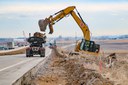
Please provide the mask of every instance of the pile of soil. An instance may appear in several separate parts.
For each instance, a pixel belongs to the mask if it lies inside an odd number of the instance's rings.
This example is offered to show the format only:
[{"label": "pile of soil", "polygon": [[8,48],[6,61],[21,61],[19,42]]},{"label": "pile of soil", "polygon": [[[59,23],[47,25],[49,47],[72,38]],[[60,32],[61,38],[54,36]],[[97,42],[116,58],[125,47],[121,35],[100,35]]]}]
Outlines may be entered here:
[{"label": "pile of soil", "polygon": [[51,57],[45,65],[45,67],[40,68],[39,72],[37,74],[36,78],[34,80],[33,85],[114,85],[114,83],[107,78],[102,77],[102,76],[99,70],[98,63],[99,62],[98,58],[97,58],[93,56],[89,57],[91,56],[81,54],[77,55],[73,55],[73,56],[68,55],[68,51],[64,51],[61,49],[54,49]]},{"label": "pile of soil", "polygon": [[128,85],[128,54],[117,54],[117,60],[112,68],[105,68],[103,69],[103,73],[105,76],[106,77],[115,82],[115,85]]},{"label": "pile of soil", "polygon": [[[69,51],[72,51],[71,48],[70,48],[65,51],[61,49],[53,50],[53,51],[52,55],[47,63],[44,68],[43,66],[38,73],[36,79],[35,77],[33,85],[128,85],[128,50],[127,46],[128,46],[127,42],[128,42],[127,40],[124,42],[124,39],[122,42],[122,40],[117,43],[117,40],[113,41],[110,40],[110,42],[104,41],[103,42],[99,41],[100,44],[102,49],[103,53],[97,57],[95,56],[80,53],[79,55],[72,55],[74,56],[69,55]],[[106,58],[110,53],[114,53],[112,52],[116,53],[117,60],[113,66],[111,68],[107,67],[106,66]],[[123,42],[125,43],[124,44],[121,43]]]}]

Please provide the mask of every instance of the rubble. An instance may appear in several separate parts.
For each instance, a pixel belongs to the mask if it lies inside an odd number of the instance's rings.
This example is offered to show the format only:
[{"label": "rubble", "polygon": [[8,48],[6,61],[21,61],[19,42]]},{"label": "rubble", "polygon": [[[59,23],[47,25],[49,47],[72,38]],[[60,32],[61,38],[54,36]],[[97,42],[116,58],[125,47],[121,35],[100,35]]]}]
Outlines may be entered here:
[{"label": "rubble", "polygon": [[[91,66],[95,65],[96,67],[96,63],[93,61],[91,61],[91,58],[93,59],[92,57],[90,58],[89,58],[85,56],[84,57],[79,55],[70,56],[63,51],[59,49],[54,49],[54,52],[52,53],[52,57],[50,61],[45,69],[44,71],[44,68],[40,69],[39,73],[38,73],[36,78],[35,79],[33,84],[36,85],[114,85],[114,83],[107,78],[105,78],[101,75],[97,69],[92,68],[88,68],[83,64],[87,63]],[[92,62],[89,62],[90,61]],[[92,64],[93,63],[95,64]]]}]

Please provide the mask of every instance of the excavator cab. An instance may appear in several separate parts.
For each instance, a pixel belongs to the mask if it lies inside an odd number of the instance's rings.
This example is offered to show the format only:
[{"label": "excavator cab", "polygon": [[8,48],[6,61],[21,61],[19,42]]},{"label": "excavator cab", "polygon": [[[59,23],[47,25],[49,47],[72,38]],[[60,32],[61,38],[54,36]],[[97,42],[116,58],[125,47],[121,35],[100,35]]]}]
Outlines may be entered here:
[{"label": "excavator cab", "polygon": [[83,39],[82,40],[80,44],[80,50],[89,51],[90,52],[99,53],[100,47],[100,45],[99,44],[95,44],[95,42],[93,41],[91,41]]}]

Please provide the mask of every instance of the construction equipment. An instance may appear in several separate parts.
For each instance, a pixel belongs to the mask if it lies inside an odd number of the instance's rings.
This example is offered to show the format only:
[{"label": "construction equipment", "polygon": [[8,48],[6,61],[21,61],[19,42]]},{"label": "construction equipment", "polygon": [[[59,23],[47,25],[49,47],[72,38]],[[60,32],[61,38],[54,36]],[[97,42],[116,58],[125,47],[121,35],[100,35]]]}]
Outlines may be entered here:
[{"label": "construction equipment", "polygon": [[[41,31],[45,31],[48,24],[50,30],[49,34],[52,34],[53,32],[53,25],[60,20],[66,16],[70,14],[76,22],[81,29],[82,30],[84,39],[83,39],[79,42],[77,42],[75,49],[75,51],[80,52],[78,51],[90,52],[88,53],[92,52],[95,53],[99,53],[100,47],[101,46],[97,44],[96,45],[94,41],[90,41],[90,33],[89,29],[87,25],[83,20],[80,14],[77,10],[75,6],[70,6],[58,12],[53,15],[49,16],[47,19],[46,17],[44,21],[43,18],[41,21],[40,19],[38,23]],[[76,12],[74,10],[75,8]],[[76,13],[77,11],[77,15]]]},{"label": "construction equipment", "polygon": [[49,43],[49,48],[53,49],[57,47],[56,42],[56,40],[51,40]]},{"label": "construction equipment", "polygon": [[40,32],[35,32],[33,37],[29,37],[27,40],[30,44],[30,45],[26,50],[26,57],[29,57],[34,55],[38,55],[39,53],[40,57],[45,57],[45,50],[44,45],[46,42],[46,38],[45,34],[39,33]]}]

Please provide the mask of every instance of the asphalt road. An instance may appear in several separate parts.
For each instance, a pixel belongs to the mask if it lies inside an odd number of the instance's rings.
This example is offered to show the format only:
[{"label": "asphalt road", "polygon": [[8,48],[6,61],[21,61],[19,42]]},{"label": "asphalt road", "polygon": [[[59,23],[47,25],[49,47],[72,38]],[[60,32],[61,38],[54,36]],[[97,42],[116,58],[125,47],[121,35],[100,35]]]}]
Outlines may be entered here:
[{"label": "asphalt road", "polygon": [[43,57],[39,57],[38,55],[33,57],[26,57],[26,55],[24,54],[14,55],[0,56],[0,85],[12,85],[13,81],[14,82],[24,74],[39,63],[40,62],[51,54],[51,49],[47,48],[46,49],[46,55],[43,59]]}]

